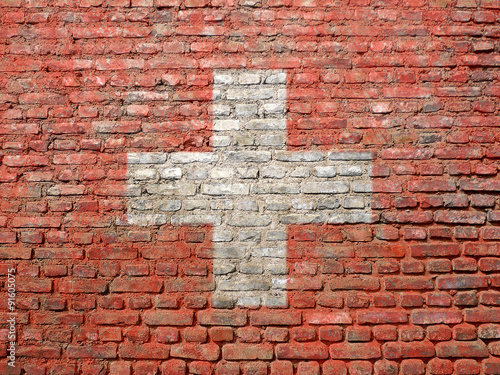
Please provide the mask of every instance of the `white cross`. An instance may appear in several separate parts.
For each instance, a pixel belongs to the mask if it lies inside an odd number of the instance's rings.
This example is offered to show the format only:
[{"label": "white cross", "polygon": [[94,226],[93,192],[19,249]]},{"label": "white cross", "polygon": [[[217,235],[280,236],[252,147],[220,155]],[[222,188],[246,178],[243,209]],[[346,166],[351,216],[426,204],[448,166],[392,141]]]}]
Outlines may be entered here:
[{"label": "white cross", "polygon": [[286,72],[281,70],[222,70],[214,72],[213,115],[213,152],[128,153],[128,224],[145,226],[166,224],[183,225],[213,224],[215,300],[234,300],[241,306],[284,306],[286,302],[286,228],[287,224],[330,223],[366,223],[371,221],[371,183],[370,178],[371,152],[326,152],[318,151],[292,152],[286,150]]}]

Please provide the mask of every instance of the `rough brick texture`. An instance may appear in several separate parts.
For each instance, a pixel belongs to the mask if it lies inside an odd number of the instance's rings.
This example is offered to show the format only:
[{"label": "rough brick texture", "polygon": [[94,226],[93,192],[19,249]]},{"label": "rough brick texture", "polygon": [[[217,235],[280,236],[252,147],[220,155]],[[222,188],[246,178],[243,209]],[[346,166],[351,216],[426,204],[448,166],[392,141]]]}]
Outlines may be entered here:
[{"label": "rough brick texture", "polygon": [[[0,374],[223,375],[500,374],[500,215],[498,161],[500,157],[499,76],[499,0],[335,0],[0,0],[0,318]],[[7,274],[16,267],[16,369],[7,366],[8,317]]]}]

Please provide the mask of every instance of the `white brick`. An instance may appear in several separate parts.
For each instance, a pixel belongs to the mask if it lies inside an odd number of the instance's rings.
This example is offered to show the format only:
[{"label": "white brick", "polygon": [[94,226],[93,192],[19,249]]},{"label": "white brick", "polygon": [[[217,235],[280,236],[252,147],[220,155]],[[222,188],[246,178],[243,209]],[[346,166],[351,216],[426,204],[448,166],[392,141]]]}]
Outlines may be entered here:
[{"label": "white brick", "polygon": [[209,215],[211,214],[204,215],[198,214],[200,215],[176,215],[172,216],[171,221],[172,225],[200,225],[211,224],[217,226],[221,224],[221,215]]},{"label": "white brick", "polygon": [[261,183],[259,184],[252,185],[251,190],[252,194],[297,194],[300,192],[300,188],[298,184],[286,183],[279,183],[267,184]]},{"label": "white brick", "polygon": [[223,104],[214,104],[213,107],[213,115],[216,116],[229,116],[231,112],[231,108],[229,105]]},{"label": "white brick", "polygon": [[133,176],[134,179],[139,180],[152,180],[156,178],[157,174],[156,170],[154,169],[141,169],[134,171]]},{"label": "white brick", "polygon": [[251,84],[255,85],[260,83],[261,78],[260,74],[252,73],[243,73],[239,75],[239,83],[244,85]]},{"label": "white brick", "polygon": [[226,96],[228,100],[264,100],[268,99],[273,98],[273,94],[274,90],[271,88],[264,88],[256,90],[257,89],[253,88],[232,88],[227,91],[227,96]]},{"label": "white brick", "polygon": [[232,216],[228,223],[229,225],[237,227],[258,227],[267,226],[271,223],[271,219],[269,216],[262,214],[252,214],[248,213],[244,215],[236,215]]},{"label": "white brick", "polygon": [[271,152],[267,151],[228,151],[225,155],[226,159],[231,162],[259,163],[267,162],[267,161],[271,160]]},{"label": "white brick", "polygon": [[208,201],[204,200],[185,200],[183,201],[184,209],[188,211],[199,210],[203,210],[208,208]]},{"label": "white brick", "polygon": [[336,176],[336,167],[334,166],[318,166],[314,168],[314,175],[321,178],[330,178]]},{"label": "white brick", "polygon": [[286,84],[286,73],[284,72],[278,72],[268,76],[265,80],[265,83],[270,84]]},{"label": "white brick", "polygon": [[297,152],[277,150],[274,154],[274,157],[276,160],[290,162],[315,162],[320,161],[324,159],[323,153],[314,151],[308,152],[309,151],[301,152]]},{"label": "white brick", "polygon": [[159,207],[159,211],[175,212],[180,210],[182,204],[180,200],[165,200],[167,201],[162,201]]},{"label": "white brick", "polygon": [[234,204],[232,200],[218,200],[216,201],[212,201],[210,204],[210,208],[213,210],[231,210],[234,208]]},{"label": "white brick", "polygon": [[214,163],[218,161],[218,155],[214,153],[202,152],[177,152],[170,154],[170,161],[175,164],[179,164],[199,162],[202,163]]},{"label": "white brick", "polygon": [[239,167],[241,168],[237,168],[237,172],[240,178],[247,179],[257,179],[259,171],[258,168],[252,167]]},{"label": "white brick", "polygon": [[358,165],[340,165],[338,168],[338,172],[340,176],[360,176],[363,174],[362,169],[362,167]]},{"label": "white brick", "polygon": [[262,257],[281,258],[285,258],[286,256],[286,248],[284,247],[262,247],[260,248],[256,248],[252,249],[252,256],[255,257]]},{"label": "white brick", "polygon": [[214,76],[214,84],[216,84],[229,85],[234,83],[234,78],[230,75],[229,74],[215,73]]},{"label": "white brick", "polygon": [[238,240],[241,242],[259,242],[261,239],[261,235],[260,231],[240,231],[239,233]]},{"label": "white brick", "polygon": [[127,164],[159,164],[164,163],[167,159],[167,154],[163,153],[127,153]]},{"label": "white brick", "polygon": [[347,196],[349,197],[345,197],[343,207],[349,209],[361,209],[365,207],[364,202],[364,197],[360,196]]},{"label": "white brick", "polygon": [[260,145],[265,146],[284,146],[285,144],[285,137],[279,134],[267,134],[265,135],[261,135],[260,138]]},{"label": "white brick", "polygon": [[239,130],[240,128],[240,122],[239,120],[227,119],[215,119],[213,123],[213,130],[216,131],[230,131]]},{"label": "white brick", "polygon": [[248,121],[245,125],[245,129],[252,130],[286,130],[286,120],[282,119],[274,119],[270,118],[268,119],[255,119]]},{"label": "white brick", "polygon": [[292,202],[292,207],[297,210],[314,210],[316,207],[316,201],[297,199],[293,199]]},{"label": "white brick", "polygon": [[328,156],[329,160],[336,160],[357,161],[368,161],[373,159],[373,154],[370,152],[340,152],[334,151],[336,152],[330,152]]},{"label": "white brick", "polygon": [[285,106],[281,103],[277,102],[279,103],[266,103],[263,105],[263,109],[265,114],[277,114],[284,113],[285,111]]},{"label": "white brick", "polygon": [[307,194],[338,194],[345,193],[349,192],[349,184],[345,182],[337,181],[331,182],[313,182],[303,183],[301,186],[301,192]]},{"label": "white brick", "polygon": [[276,166],[270,165],[272,166],[265,166],[261,168],[261,177],[266,178],[270,178],[281,179],[286,176],[287,169],[282,167]]},{"label": "white brick", "polygon": [[178,183],[156,184],[151,184],[147,185],[146,189],[149,194],[167,195],[184,196],[191,196],[196,194],[197,188],[197,184],[182,183]]},{"label": "white brick", "polygon": [[255,104],[237,104],[236,107],[236,116],[246,117],[251,116],[255,116],[258,112],[258,106]]},{"label": "white brick", "polygon": [[186,174],[186,179],[191,180],[205,180],[208,176],[208,172],[204,169],[198,169],[194,168],[196,169],[188,169],[187,173]]},{"label": "white brick", "polygon": [[222,168],[214,168],[209,171],[209,177],[215,179],[228,179],[233,177],[236,171],[232,168],[224,167],[220,167]]},{"label": "white brick", "polygon": [[126,221],[117,220],[117,225],[122,225],[129,226],[127,225],[148,226],[165,225],[167,222],[167,216],[163,214],[141,214],[139,215],[128,215]]},{"label": "white brick", "polygon": [[160,169],[160,177],[163,179],[172,180],[176,179],[180,179],[182,176],[182,172],[181,168],[162,168],[164,169]]},{"label": "white brick", "polygon": [[281,216],[279,222],[282,224],[304,224],[317,223],[321,223],[325,221],[325,217],[320,213],[316,214],[286,214]]},{"label": "white brick", "polygon": [[211,195],[248,195],[251,187],[247,184],[241,184],[235,183],[237,184],[203,184],[201,188],[202,194]]},{"label": "white brick", "polygon": [[230,145],[231,143],[232,138],[231,136],[221,135],[216,135],[212,136],[212,143],[213,147],[226,147]]}]

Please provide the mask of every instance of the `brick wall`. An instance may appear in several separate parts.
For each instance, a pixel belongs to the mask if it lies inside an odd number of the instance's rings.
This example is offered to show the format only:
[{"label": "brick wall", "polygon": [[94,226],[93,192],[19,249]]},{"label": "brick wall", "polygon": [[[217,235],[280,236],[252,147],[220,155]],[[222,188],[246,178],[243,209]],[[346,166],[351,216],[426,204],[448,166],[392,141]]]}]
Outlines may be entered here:
[{"label": "brick wall", "polygon": [[[0,0],[0,354],[0,374],[227,375],[500,374],[500,212],[498,166],[499,153],[499,0],[224,0]],[[8,269],[16,268],[16,368],[8,367]]]}]

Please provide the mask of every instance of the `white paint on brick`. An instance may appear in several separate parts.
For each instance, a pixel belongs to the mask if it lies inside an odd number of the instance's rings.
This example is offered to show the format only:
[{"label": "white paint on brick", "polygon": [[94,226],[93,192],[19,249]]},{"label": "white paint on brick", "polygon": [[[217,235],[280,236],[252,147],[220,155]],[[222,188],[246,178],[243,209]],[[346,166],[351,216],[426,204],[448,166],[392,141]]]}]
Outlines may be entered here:
[{"label": "white paint on brick", "polygon": [[370,173],[372,154],[365,152],[308,151],[294,152],[286,150],[286,72],[277,70],[271,71],[226,70],[214,72],[214,121],[213,152],[129,153],[128,173],[131,196],[128,202],[128,221],[119,225],[213,225],[214,280],[216,284],[213,305],[218,306],[286,306],[286,230],[288,224],[363,223],[372,222]]}]

